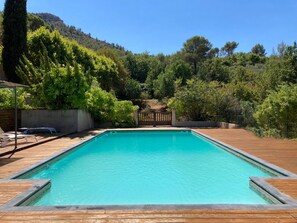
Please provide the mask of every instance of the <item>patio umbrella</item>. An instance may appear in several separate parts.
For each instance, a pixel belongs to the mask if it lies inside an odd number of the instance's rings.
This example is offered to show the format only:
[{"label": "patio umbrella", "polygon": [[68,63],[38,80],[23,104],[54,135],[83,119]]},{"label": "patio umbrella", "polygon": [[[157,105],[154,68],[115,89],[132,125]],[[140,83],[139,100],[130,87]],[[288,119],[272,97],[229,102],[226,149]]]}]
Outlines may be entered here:
[{"label": "patio umbrella", "polygon": [[[15,115],[15,147],[13,151],[15,151],[17,147],[17,88],[26,88],[29,86],[16,83],[10,82],[9,82],[1,80],[0,81],[0,88],[9,88],[14,89],[14,93]],[[10,157],[15,153],[13,152]]]}]

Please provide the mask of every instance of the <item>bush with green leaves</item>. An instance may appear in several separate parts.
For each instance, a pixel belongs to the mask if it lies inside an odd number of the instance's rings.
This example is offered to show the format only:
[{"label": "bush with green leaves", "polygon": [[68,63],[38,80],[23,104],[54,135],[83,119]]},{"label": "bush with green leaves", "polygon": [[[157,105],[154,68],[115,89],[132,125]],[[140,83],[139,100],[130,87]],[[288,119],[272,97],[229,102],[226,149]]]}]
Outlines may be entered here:
[{"label": "bush with green leaves", "polygon": [[176,77],[175,77],[173,72],[169,70],[166,70],[166,71],[160,74],[157,79],[153,82],[154,84],[154,90],[155,90],[154,94],[156,98],[161,99],[166,97],[170,97],[169,98],[173,96],[175,91],[175,83]]},{"label": "bush with green leaves", "polygon": [[[153,80],[150,80],[153,84],[153,96],[156,98],[160,99],[173,97],[175,91],[176,85],[185,85],[187,80],[191,77],[191,70],[190,66],[178,59],[176,59],[176,60],[172,62]],[[151,89],[151,86],[147,87]],[[149,83],[149,80],[146,81]]]},{"label": "bush with green leaves", "polygon": [[228,67],[223,64],[223,59],[221,58],[215,58],[211,59],[204,61],[198,71],[198,74],[201,79],[205,81],[217,81],[226,83],[228,82],[230,77],[230,73]]},{"label": "bush with green leaves", "polygon": [[124,88],[127,80],[129,76],[128,71],[124,64],[124,59],[121,55],[122,52],[118,50],[105,47],[97,51],[97,54],[103,56],[104,56],[113,60],[117,67],[118,73],[118,81],[113,83],[113,88],[116,89],[117,89],[117,97],[122,98],[124,98]]},{"label": "bush with green leaves", "polygon": [[55,63],[49,58],[48,53],[44,45],[42,45],[42,52],[39,53],[40,66],[38,67],[34,66],[28,58],[24,56],[20,66],[17,69],[18,74],[26,84],[27,84],[31,87],[27,90],[32,94],[32,102],[35,107],[40,107],[50,109],[70,109],[85,108],[85,93],[90,87],[91,80],[89,73],[84,73],[80,65],[74,63],[74,66],[67,65],[65,66]]},{"label": "bush with green leaves", "polygon": [[40,92],[41,98],[46,108],[53,109],[81,109],[85,108],[85,93],[89,88],[86,79],[77,64],[73,68],[68,65],[65,67],[52,67],[44,76],[42,82],[42,92]]},{"label": "bush with green leaves", "polygon": [[152,97],[154,96],[154,88],[153,84],[154,80],[156,80],[160,73],[164,72],[164,71],[168,62],[167,59],[167,58],[169,58],[162,54],[158,54],[157,56],[153,57],[150,58],[150,68],[145,81],[146,88],[147,92],[142,92],[150,94],[147,96]]},{"label": "bush with green leaves", "polygon": [[40,59],[41,53],[42,55],[46,49],[49,58],[54,64],[62,66],[66,66],[68,64],[74,67],[77,63],[80,67],[83,73],[87,73],[93,77],[95,77],[103,89],[108,91],[112,90],[117,91],[121,90],[119,88],[124,80],[120,77],[116,63],[111,59],[107,57],[102,55],[98,55],[93,51],[81,46],[77,42],[69,40],[65,38],[57,31],[51,32],[45,27],[41,27],[28,35],[28,52],[27,57],[34,67],[42,67],[43,65]]},{"label": "bush with green leaves", "polygon": [[112,94],[103,90],[99,87],[92,86],[90,90],[86,92],[86,101],[87,109],[95,120],[100,122],[109,121],[111,120],[113,116],[114,110],[113,110],[116,99]]},{"label": "bush with green leaves", "polygon": [[273,56],[267,60],[267,62],[265,67],[265,71],[260,80],[261,89],[259,89],[264,99],[266,97],[269,90],[275,90],[279,87],[278,86],[284,83],[288,83],[292,82],[292,80],[290,81],[296,74],[294,67],[290,61],[284,58],[280,58]]},{"label": "bush with green leaves", "polygon": [[[14,109],[15,107],[15,99],[14,90],[12,89],[4,88],[0,88],[0,109]],[[32,108],[28,105],[27,106],[26,100],[28,97],[28,95],[24,89],[17,89],[17,107],[20,109],[28,109]]]},{"label": "bush with green leaves", "polygon": [[175,109],[179,117],[183,117],[189,120],[200,121],[210,120],[219,121],[233,121],[235,115],[240,113],[240,106],[238,100],[232,95],[232,91],[224,86],[216,82],[204,82],[197,79],[193,79],[188,82],[186,86],[179,88],[175,94],[174,98],[170,99],[169,106]]},{"label": "bush with green leaves", "polygon": [[126,83],[124,92],[125,96],[125,99],[139,99],[141,94],[141,86],[139,82],[133,79],[128,79]]},{"label": "bush with green leaves", "polygon": [[115,127],[135,127],[135,123],[133,115],[134,113],[138,108],[138,106],[133,106],[132,102],[130,101],[116,101],[114,105],[113,112],[112,122]]},{"label": "bush with green leaves", "polygon": [[173,74],[176,79],[179,79],[182,85],[185,85],[187,80],[191,78],[191,67],[187,64],[181,60],[177,59],[176,61],[172,61],[166,68],[165,72],[168,72]]},{"label": "bush with green leaves", "polygon": [[240,101],[242,120],[242,125],[247,127],[256,126],[256,121],[254,117],[254,114],[256,110],[257,104],[257,102],[253,101]]},{"label": "bush with green leaves", "polygon": [[[212,83],[208,84],[205,82],[198,80],[189,80],[187,85],[177,90],[174,97],[169,102],[169,106],[175,109],[178,117],[183,117],[189,120],[193,120],[198,121],[206,120],[213,116],[214,116],[212,107],[209,101],[210,101],[209,97],[214,95],[216,91],[217,83]],[[209,85],[213,85],[210,89]]]},{"label": "bush with green leaves", "polygon": [[96,121],[101,122],[111,121],[115,127],[131,127],[135,126],[133,115],[134,111],[138,109],[138,107],[133,105],[131,101],[118,101],[116,97],[110,93],[103,90],[99,87],[94,86],[86,93],[87,103],[86,101],[88,111],[90,112]]},{"label": "bush with green leaves", "polygon": [[146,79],[151,68],[150,69],[150,64],[151,56],[146,53],[140,54],[135,55],[131,53],[129,53],[126,57],[125,64],[130,74],[131,78],[132,78],[140,82],[140,83],[144,83]]},{"label": "bush with green leaves", "polygon": [[288,137],[290,138],[297,137],[297,118],[296,114],[297,108],[297,85],[282,85],[275,91],[270,91],[267,97],[262,104],[257,107],[257,110],[254,116],[259,126],[259,127],[263,128],[266,132],[279,132],[282,137]]},{"label": "bush with green leaves", "polygon": [[[81,47],[76,43],[65,39],[56,32],[51,33],[43,27],[32,34],[29,41],[31,49],[28,57],[24,56],[18,69],[18,74],[26,84],[30,85],[29,91],[33,97],[34,106],[52,109],[87,109],[98,122],[111,121],[118,126],[124,125],[131,126],[133,120],[131,112],[135,110],[131,102],[119,102],[115,96],[104,90],[113,91],[113,86],[118,85],[117,80],[117,71],[112,60],[103,56],[99,56],[92,52]],[[100,87],[90,87],[95,80],[91,77],[96,77],[96,82]],[[36,45],[41,48],[35,49]]]}]

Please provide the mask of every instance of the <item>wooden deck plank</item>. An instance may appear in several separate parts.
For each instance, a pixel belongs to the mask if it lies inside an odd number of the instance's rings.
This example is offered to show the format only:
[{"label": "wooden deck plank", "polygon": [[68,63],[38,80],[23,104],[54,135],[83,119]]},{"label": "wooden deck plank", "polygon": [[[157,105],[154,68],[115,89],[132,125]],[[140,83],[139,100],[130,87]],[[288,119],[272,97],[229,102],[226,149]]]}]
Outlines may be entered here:
[{"label": "wooden deck plank", "polygon": [[30,222],[34,221],[55,222],[83,222],[93,222],[91,221],[100,222],[133,222],[143,222],[147,223],[156,222],[257,222],[262,223],[287,222],[285,223],[293,222],[297,223],[297,220],[286,211],[279,212],[278,214],[274,214],[273,211],[263,213],[260,211],[254,211],[244,215],[244,211],[241,211],[241,214],[225,211],[221,211],[220,213],[208,211],[198,210],[193,212],[190,215],[184,214],[180,216],[176,216],[175,214],[169,215],[166,212],[163,216],[160,210],[158,215],[154,215],[154,213],[148,214],[144,211],[133,212],[131,215],[117,215],[115,211],[109,214],[108,211],[104,214],[100,215],[95,211],[90,211],[83,213],[79,211],[74,211],[60,215],[61,212],[52,212],[49,214],[46,212],[40,212],[26,213],[22,215],[16,215],[16,213],[7,213],[0,218],[1,222]]},{"label": "wooden deck plank", "polygon": [[[32,186],[32,182],[0,182],[0,205],[2,205],[9,201],[20,194],[26,191]],[[1,212],[0,214],[1,216]]]},{"label": "wooden deck plank", "polygon": [[[10,222],[71,222],[128,223],[170,223],[220,223],[224,222],[233,223],[297,223],[297,210],[112,210],[108,211],[102,210],[86,210],[82,211],[60,211],[38,212],[0,212],[0,223]],[[264,139],[260,139],[254,136],[249,132],[239,129],[232,130],[218,129],[204,129],[199,131],[210,136],[261,158],[267,161],[290,171],[297,173],[297,142],[285,140]],[[67,137],[57,140],[19,152],[11,159],[0,158],[0,178],[4,178],[53,155],[72,145],[79,143],[83,139],[96,132],[90,132],[82,136],[78,135],[71,137]],[[16,184],[0,184],[0,202],[10,199],[22,192],[32,185],[27,182],[21,183],[17,182]],[[295,182],[291,181],[271,181],[272,185],[282,191],[289,194],[293,197],[297,196],[295,188]]]},{"label": "wooden deck plank", "polygon": [[5,158],[0,158],[0,178],[5,178],[27,167],[35,164],[65,149],[81,142],[85,139],[101,131],[90,131],[88,136],[78,134],[76,135],[61,138],[44,144],[33,147],[29,149],[18,152],[14,155],[12,160]]},{"label": "wooden deck plank", "polygon": [[297,174],[297,141],[284,140],[280,139],[266,138],[258,138],[252,133],[243,129],[196,129],[200,132],[225,143],[249,153],[273,164],[283,168],[287,170]]},{"label": "wooden deck plank", "polygon": [[266,180],[266,181],[279,190],[284,193],[288,195],[294,199],[297,200],[297,179],[274,179],[272,180]]}]

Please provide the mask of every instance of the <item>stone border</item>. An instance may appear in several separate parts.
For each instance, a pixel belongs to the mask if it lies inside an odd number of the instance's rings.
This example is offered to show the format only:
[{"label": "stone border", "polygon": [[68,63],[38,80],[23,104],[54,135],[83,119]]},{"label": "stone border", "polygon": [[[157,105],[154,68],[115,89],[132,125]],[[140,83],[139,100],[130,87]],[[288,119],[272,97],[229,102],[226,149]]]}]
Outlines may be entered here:
[{"label": "stone border", "polygon": [[26,191],[17,196],[13,199],[9,201],[1,206],[0,205],[0,210],[17,206],[23,204],[24,204],[29,200],[33,199],[39,196],[40,194],[41,193],[49,188],[51,183],[50,180],[43,180],[45,179],[39,180],[29,180],[22,179],[18,180],[9,181],[5,180],[0,180],[0,182],[33,182],[32,187],[31,187]]},{"label": "stone border", "polygon": [[[287,195],[281,192],[277,189],[264,180],[264,178],[258,177],[250,177],[250,184],[255,190],[259,192],[261,196],[265,199],[265,198],[275,202],[275,203],[292,205],[296,205],[296,201]],[[276,177],[274,178],[268,178],[271,179],[279,179],[277,180],[285,179],[289,179],[287,178],[281,177],[283,178]],[[292,179],[294,178],[289,178]]]},{"label": "stone border", "polygon": [[276,177],[267,178],[253,177],[250,178],[250,186],[263,196],[278,202],[280,204],[269,204],[265,205],[253,204],[249,205],[243,204],[204,204],[182,205],[90,205],[58,206],[47,206],[43,207],[29,206],[18,206],[31,201],[50,187],[50,180],[40,180],[14,179],[26,174],[27,172],[38,169],[44,164],[49,162],[53,162],[61,158],[70,152],[80,148],[81,146],[110,131],[148,131],[155,130],[180,131],[189,131],[215,144],[221,148],[238,156],[266,170],[274,170],[271,172],[280,174],[287,177],[276,178],[279,179],[297,179],[297,175],[276,166],[240,150],[230,146],[194,130],[186,128],[182,129],[174,129],[162,128],[158,129],[154,128],[149,128],[147,129],[115,129],[105,130],[98,134],[84,141],[64,150],[57,154],[45,160],[27,168],[0,181],[1,182],[9,182],[32,181],[33,185],[30,189],[16,197],[0,207],[0,212],[17,212],[46,211],[95,210],[174,210],[197,209],[238,210],[278,210],[297,209],[297,202],[293,199],[272,186],[264,180],[267,179],[275,179]]}]

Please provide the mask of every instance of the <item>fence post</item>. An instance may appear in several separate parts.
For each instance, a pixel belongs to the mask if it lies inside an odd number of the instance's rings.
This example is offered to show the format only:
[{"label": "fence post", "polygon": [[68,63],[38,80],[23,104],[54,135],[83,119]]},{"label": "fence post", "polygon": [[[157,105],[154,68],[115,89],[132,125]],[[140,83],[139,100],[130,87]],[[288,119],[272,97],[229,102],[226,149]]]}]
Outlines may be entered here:
[{"label": "fence post", "polygon": [[172,118],[171,124],[174,128],[176,125],[176,110],[174,109],[172,109],[172,115],[171,120]]},{"label": "fence post", "polygon": [[134,113],[134,118],[135,126],[138,127],[139,125],[139,116],[138,111],[137,109]]},{"label": "fence post", "polygon": [[153,127],[156,127],[156,112],[154,110],[153,114],[154,118],[154,122]]}]

